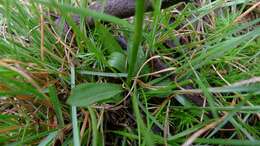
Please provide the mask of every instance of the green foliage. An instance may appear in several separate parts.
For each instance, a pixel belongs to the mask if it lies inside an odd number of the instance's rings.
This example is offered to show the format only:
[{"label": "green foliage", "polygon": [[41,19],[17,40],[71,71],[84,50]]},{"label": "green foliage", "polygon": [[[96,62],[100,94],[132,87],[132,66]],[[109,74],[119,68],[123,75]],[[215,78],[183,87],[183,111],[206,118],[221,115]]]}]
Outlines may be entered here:
[{"label": "green foliage", "polygon": [[128,59],[128,81],[130,84],[130,82],[134,75],[135,68],[138,55],[138,51],[140,46],[140,44],[142,40],[142,33],[144,17],[145,1],[143,0],[138,0],[140,1],[136,1],[136,9],[135,16],[136,14],[135,21],[135,29],[133,37],[133,42],[130,49],[129,48]]},{"label": "green foliage", "polygon": [[57,116],[58,121],[61,128],[64,127],[64,119],[62,113],[62,107],[59,100],[57,96],[57,93],[55,87],[51,86],[49,88],[49,93],[51,102],[53,105],[55,112]]},{"label": "green foliage", "polygon": [[98,103],[106,101],[111,101],[110,99],[115,97],[122,92],[122,88],[120,85],[108,83],[83,83],[85,84],[81,84],[72,89],[71,95],[70,96],[67,101],[68,104],[76,106],[82,106],[87,107],[95,103]]},{"label": "green foliage", "polygon": [[112,67],[113,67],[119,71],[121,72],[125,72],[126,68],[126,59],[125,55],[119,52],[113,52],[109,57],[108,64]]},{"label": "green foliage", "polygon": [[[260,81],[260,31],[259,27],[260,17],[252,12],[242,19],[242,23],[234,21],[256,2],[252,0],[226,1],[221,0],[192,2],[175,5],[162,11],[160,9],[162,0],[153,0],[153,13],[144,13],[144,0],[136,0],[136,17],[127,19],[121,19],[86,8],[88,3],[83,0],[32,0],[28,1],[6,0],[0,2],[0,145],[52,145],[59,142],[63,145],[108,145],[112,143],[116,145],[182,145],[193,134],[215,122],[226,115],[218,124],[205,132],[193,141],[193,145],[259,145],[260,129],[259,121],[260,103],[259,95]],[[119,36],[127,40],[127,50],[123,49],[115,38]],[[85,23],[90,17],[94,19],[93,28],[89,28]],[[139,77],[135,78],[137,71],[144,65]],[[160,56],[158,60],[154,59],[146,62],[152,56]],[[165,72],[165,68],[176,69]],[[60,24],[55,20],[60,17]],[[44,25],[40,20],[44,17]],[[79,16],[76,22],[74,16]],[[198,97],[202,103],[198,104]]]}]

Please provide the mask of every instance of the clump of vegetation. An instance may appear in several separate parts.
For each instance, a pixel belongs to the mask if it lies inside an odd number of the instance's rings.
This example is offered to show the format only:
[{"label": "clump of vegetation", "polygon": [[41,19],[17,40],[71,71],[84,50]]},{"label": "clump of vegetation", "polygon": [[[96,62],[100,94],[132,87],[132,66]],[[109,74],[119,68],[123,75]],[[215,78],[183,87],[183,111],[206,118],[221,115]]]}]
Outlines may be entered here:
[{"label": "clump of vegetation", "polygon": [[[259,98],[260,80],[260,2],[253,0],[228,1],[218,0],[212,0],[181,1],[155,0],[148,4],[145,0],[137,0],[132,11],[127,15],[118,15],[107,10],[105,1],[98,1],[98,6],[92,6],[95,1],[73,0],[1,0],[0,6],[0,145],[37,145],[41,146],[56,145],[71,145],[75,146],[84,145],[177,145],[187,146],[192,145],[238,145],[253,146],[260,145],[260,102]],[[135,17],[127,17],[134,13]]]}]

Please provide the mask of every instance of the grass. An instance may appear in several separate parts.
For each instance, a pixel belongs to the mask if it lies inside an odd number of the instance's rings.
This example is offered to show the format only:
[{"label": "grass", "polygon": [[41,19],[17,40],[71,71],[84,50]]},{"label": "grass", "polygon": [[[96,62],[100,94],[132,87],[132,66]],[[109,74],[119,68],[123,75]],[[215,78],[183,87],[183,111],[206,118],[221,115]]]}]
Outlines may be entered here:
[{"label": "grass", "polygon": [[[80,146],[79,128],[78,127],[77,112],[77,107],[73,105],[71,107],[71,116],[72,120],[73,132],[73,144],[76,146]],[[71,62],[71,76],[70,74],[71,78],[71,89],[75,88],[75,68],[73,64]]]},{"label": "grass", "polygon": [[[235,145],[252,146],[260,145],[260,102],[259,98],[260,78],[260,15],[255,6],[258,2],[253,0],[229,1],[217,0],[213,1],[209,0],[177,4],[160,11],[162,0],[154,0],[154,12],[144,13],[144,0],[137,1],[135,18],[121,19],[99,12],[88,10],[85,1],[65,0],[27,1],[19,0],[7,0],[0,3],[0,145],[37,145],[41,146],[58,145],[70,146],[89,145],[97,146],[102,145],[177,145],[187,146],[192,144],[197,145]],[[85,25],[86,17],[92,17],[95,21],[94,27],[90,28]],[[80,16],[79,21],[75,22],[72,17],[76,15]],[[60,16],[60,24],[56,20],[56,16]],[[71,27],[66,29],[65,23]]]},{"label": "grass", "polygon": [[140,0],[136,2],[135,21],[135,28],[133,38],[133,43],[130,49],[129,48],[128,61],[128,82],[131,83],[130,81],[131,81],[134,75],[135,68],[137,59],[137,55],[141,41],[142,41],[142,33],[144,17],[145,6],[145,2],[144,0]]}]

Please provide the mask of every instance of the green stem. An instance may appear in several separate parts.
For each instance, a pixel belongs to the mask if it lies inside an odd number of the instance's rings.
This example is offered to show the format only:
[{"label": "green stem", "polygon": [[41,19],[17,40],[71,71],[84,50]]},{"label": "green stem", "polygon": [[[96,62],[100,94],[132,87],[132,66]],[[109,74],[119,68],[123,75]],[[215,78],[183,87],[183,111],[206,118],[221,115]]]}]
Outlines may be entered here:
[{"label": "green stem", "polygon": [[[72,106],[71,108],[72,118],[73,134],[73,140],[74,146],[80,146],[80,142],[79,131],[78,127],[77,114],[77,110],[76,106]],[[74,88],[75,86],[75,68],[73,64],[71,64],[71,88]]]},{"label": "green stem", "polygon": [[134,34],[132,47],[131,47],[129,51],[128,66],[128,82],[130,85],[131,81],[131,80],[134,75],[135,68],[136,64],[138,49],[142,39],[142,31],[144,16],[145,4],[145,0],[136,0],[136,4],[135,19],[135,30]]}]

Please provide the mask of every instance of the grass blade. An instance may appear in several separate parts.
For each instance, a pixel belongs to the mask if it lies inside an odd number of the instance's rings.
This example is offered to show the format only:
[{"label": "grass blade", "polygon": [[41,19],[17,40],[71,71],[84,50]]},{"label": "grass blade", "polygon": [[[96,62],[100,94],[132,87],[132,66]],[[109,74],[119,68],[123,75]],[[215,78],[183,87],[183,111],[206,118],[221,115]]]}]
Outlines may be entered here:
[{"label": "grass blade", "polygon": [[[76,106],[72,106],[71,109],[72,118],[73,134],[73,140],[74,146],[80,146],[80,141],[79,130],[78,126],[77,113],[77,108]],[[73,89],[75,86],[75,68],[73,64],[71,64],[71,88]]]},{"label": "grass blade", "polygon": [[144,16],[144,7],[145,1],[143,0],[139,0],[137,1],[136,2],[136,10],[135,15],[136,13],[135,20],[135,29],[133,37],[133,42],[131,47],[130,48],[128,56],[128,82],[129,84],[131,80],[134,75],[135,68],[139,46],[141,42],[142,38],[142,31]]},{"label": "grass blade", "polygon": [[55,137],[58,135],[58,131],[53,131],[55,132],[50,133],[46,138],[42,140],[40,144],[37,146],[49,146],[52,141],[54,141]]},{"label": "grass blade", "polygon": [[50,86],[52,87],[49,87],[49,91],[50,99],[53,105],[53,107],[55,111],[59,125],[60,128],[64,127],[64,119],[62,113],[62,109],[61,105],[57,96],[57,94],[56,90],[54,86]]}]

